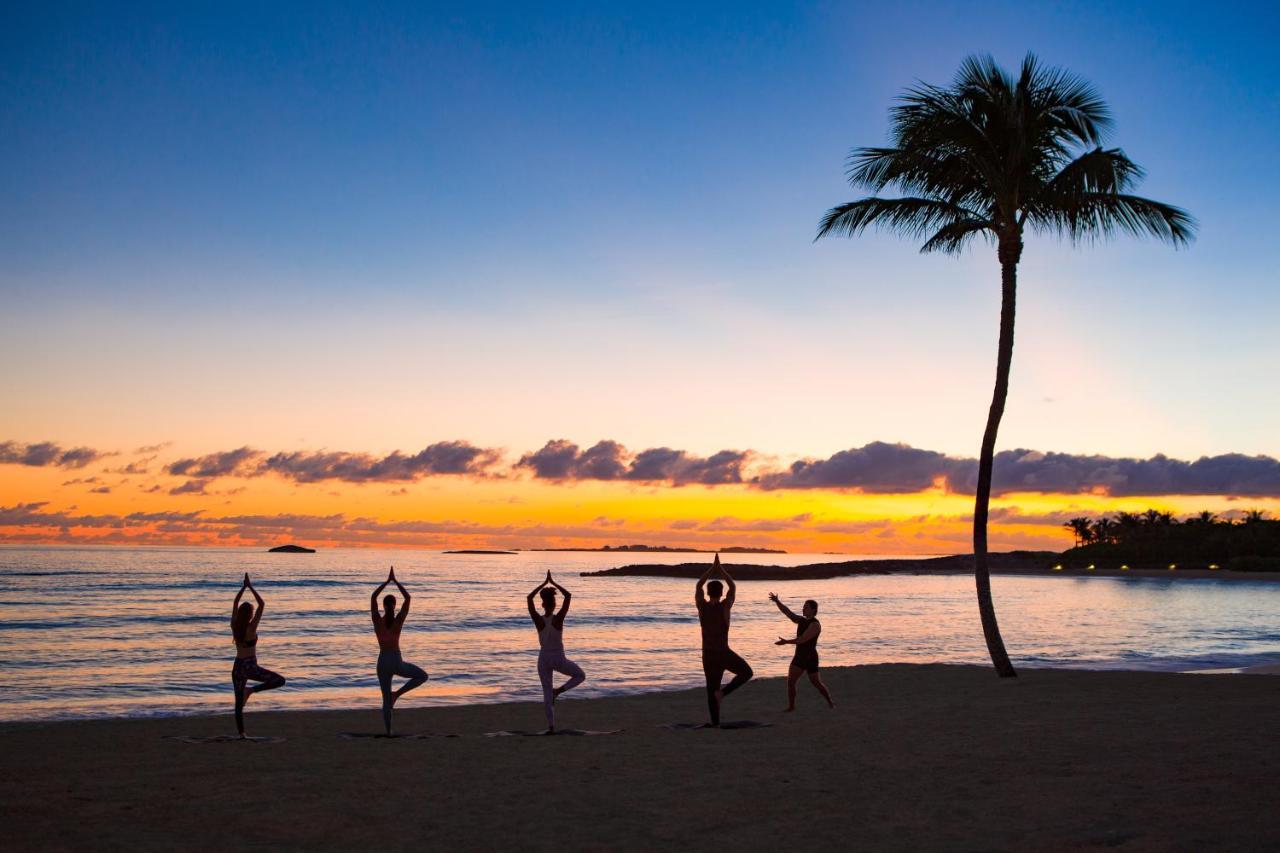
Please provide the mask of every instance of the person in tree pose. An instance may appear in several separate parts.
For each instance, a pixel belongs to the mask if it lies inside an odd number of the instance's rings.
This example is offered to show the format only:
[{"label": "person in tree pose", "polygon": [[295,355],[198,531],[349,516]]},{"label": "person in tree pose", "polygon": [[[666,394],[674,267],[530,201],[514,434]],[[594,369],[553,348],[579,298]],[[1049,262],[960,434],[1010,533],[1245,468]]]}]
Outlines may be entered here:
[{"label": "person in tree pose", "polygon": [[[370,613],[380,650],[377,662],[377,675],[382,696],[382,712],[387,736],[392,735],[392,711],[397,700],[406,693],[417,688],[428,680],[428,674],[420,668],[403,660],[400,649],[401,631],[410,608],[411,596],[394,574],[392,566],[388,577],[370,596]],[[388,594],[383,600],[384,611],[379,614],[377,597],[391,583],[395,584],[403,599],[403,604],[397,614],[395,596]],[[410,679],[397,689],[392,690],[392,680],[395,675]]]},{"label": "person in tree pose", "polygon": [[[245,737],[243,710],[249,696],[256,693],[284,686],[286,680],[281,675],[261,667],[257,663],[256,648],[258,641],[258,629],[265,607],[264,600],[253,587],[246,571],[240,589],[234,598],[230,625],[237,652],[232,671],[232,680],[235,698],[235,719],[238,732],[241,738]],[[241,601],[246,589],[253,595],[256,605]],[[249,688],[248,681],[260,682]]]},{"label": "person in tree pose", "polygon": [[[560,695],[580,685],[586,679],[583,670],[565,655],[563,640],[564,621],[571,603],[572,594],[554,581],[549,570],[545,579],[527,595],[528,611],[539,635],[540,649],[538,661],[538,672],[543,691],[544,705],[549,734],[555,732],[554,703]],[[553,677],[556,672],[570,677],[558,687],[553,687]],[[540,596],[543,612],[539,615],[534,604],[534,596]],[[563,603],[556,612],[556,591],[563,595]]]},{"label": "person in tree pose", "polygon": [[[702,638],[702,659],[711,724],[714,728],[720,726],[720,710],[723,699],[749,681],[754,674],[750,665],[730,648],[728,640],[731,610],[736,598],[736,584],[720,563],[717,553],[714,562],[696,583],[695,602],[699,616]],[[726,670],[735,676],[727,686],[721,687],[721,681]],[[718,573],[724,581],[709,579],[713,573]],[[727,583],[727,595],[723,590]]]},{"label": "person in tree pose", "polygon": [[789,668],[787,680],[788,712],[795,710],[796,686],[802,673],[807,673],[810,681],[820,693],[831,708],[835,706],[827,688],[821,679],[817,643],[821,630],[821,625],[816,616],[819,604],[811,599],[804,602],[802,616],[798,616],[782,603],[778,596],[771,592],[768,597],[786,617],[797,625],[795,639],[779,638],[775,645],[795,645],[796,649]]}]

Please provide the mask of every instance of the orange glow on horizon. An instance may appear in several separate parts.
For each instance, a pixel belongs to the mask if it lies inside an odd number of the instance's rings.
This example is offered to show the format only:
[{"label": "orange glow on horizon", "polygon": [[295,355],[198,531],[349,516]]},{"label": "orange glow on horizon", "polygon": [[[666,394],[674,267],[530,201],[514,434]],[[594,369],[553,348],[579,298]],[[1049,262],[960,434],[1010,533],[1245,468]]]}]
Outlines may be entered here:
[{"label": "orange glow on horizon", "polygon": [[[875,554],[938,554],[970,550],[972,497],[936,487],[917,493],[878,494],[819,489],[766,491],[746,485],[682,486],[590,481],[565,484],[522,478],[433,477],[412,483],[293,483],[273,476],[213,479],[201,494],[173,494],[185,480],[162,474],[123,475],[118,460],[109,460],[89,471],[4,465],[0,488],[0,543],[266,546],[291,541],[322,547],[457,548],[599,547],[638,544],[707,548],[737,546],[775,548],[791,551]],[[1217,512],[1256,507],[1275,513],[1280,502],[1194,496],[1116,498],[1091,492],[1078,494],[1017,493],[992,499],[992,548],[1060,550],[1071,545],[1072,535],[1062,524],[1066,517],[1158,508],[1185,515],[1204,509]]]}]

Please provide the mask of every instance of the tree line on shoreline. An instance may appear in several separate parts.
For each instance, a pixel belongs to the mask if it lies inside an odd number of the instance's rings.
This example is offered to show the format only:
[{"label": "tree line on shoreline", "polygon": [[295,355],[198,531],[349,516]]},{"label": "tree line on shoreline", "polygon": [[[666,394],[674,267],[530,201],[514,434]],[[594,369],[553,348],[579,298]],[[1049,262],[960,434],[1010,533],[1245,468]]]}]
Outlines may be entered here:
[{"label": "tree line on shoreline", "polygon": [[1063,523],[1075,535],[1075,546],[1063,554],[1064,560],[1085,560],[1110,564],[1162,564],[1225,568],[1243,571],[1280,571],[1280,520],[1268,519],[1262,510],[1249,510],[1237,519],[1223,518],[1208,510],[1180,519],[1171,512],[1149,509],[1142,513],[1121,512],[1096,518],[1078,517]]}]

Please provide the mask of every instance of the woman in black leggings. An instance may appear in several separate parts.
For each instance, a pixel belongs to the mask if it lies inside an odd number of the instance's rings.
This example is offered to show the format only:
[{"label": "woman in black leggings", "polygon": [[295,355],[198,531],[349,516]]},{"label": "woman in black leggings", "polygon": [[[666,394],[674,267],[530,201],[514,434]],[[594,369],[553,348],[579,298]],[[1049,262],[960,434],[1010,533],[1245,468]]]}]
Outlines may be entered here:
[{"label": "woman in black leggings", "polygon": [[[245,737],[243,709],[250,695],[284,686],[285,678],[276,673],[259,666],[256,659],[257,631],[265,606],[264,601],[253,587],[246,571],[241,587],[234,599],[230,624],[237,650],[237,654],[232,672],[232,679],[235,698],[235,718],[238,732],[241,738]],[[240,600],[247,589],[252,594],[258,607]],[[252,687],[246,686],[249,681],[260,682]]]}]

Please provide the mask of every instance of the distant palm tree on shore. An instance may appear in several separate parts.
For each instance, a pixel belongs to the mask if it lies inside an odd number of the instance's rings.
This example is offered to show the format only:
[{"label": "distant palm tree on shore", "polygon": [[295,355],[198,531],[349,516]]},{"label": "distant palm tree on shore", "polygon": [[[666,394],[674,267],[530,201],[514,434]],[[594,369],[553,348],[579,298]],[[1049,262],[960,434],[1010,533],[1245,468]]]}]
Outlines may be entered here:
[{"label": "distant palm tree on shore", "polygon": [[[855,149],[850,156],[848,178],[853,187],[870,189],[873,195],[832,208],[822,219],[817,236],[856,236],[870,225],[890,229],[912,238],[926,237],[920,251],[957,253],[977,235],[995,244],[1002,271],[1002,299],[995,385],[980,454],[973,529],[977,596],[983,633],[996,671],[1002,677],[1016,676],[1001,637],[991,597],[987,550],[987,524],[995,443],[1006,400],[1013,346],[1017,266],[1022,254],[1024,229],[1066,237],[1076,243],[1100,236],[1153,236],[1176,246],[1188,244],[1194,233],[1195,219],[1177,207],[1129,194],[1143,172],[1117,148],[1100,147],[1111,122],[1108,108],[1090,84],[1063,70],[1043,67],[1028,53],[1016,79],[986,56],[966,58],[951,86],[920,85],[908,90],[891,111],[892,147]],[[891,187],[900,197],[884,198],[873,194]]]}]

